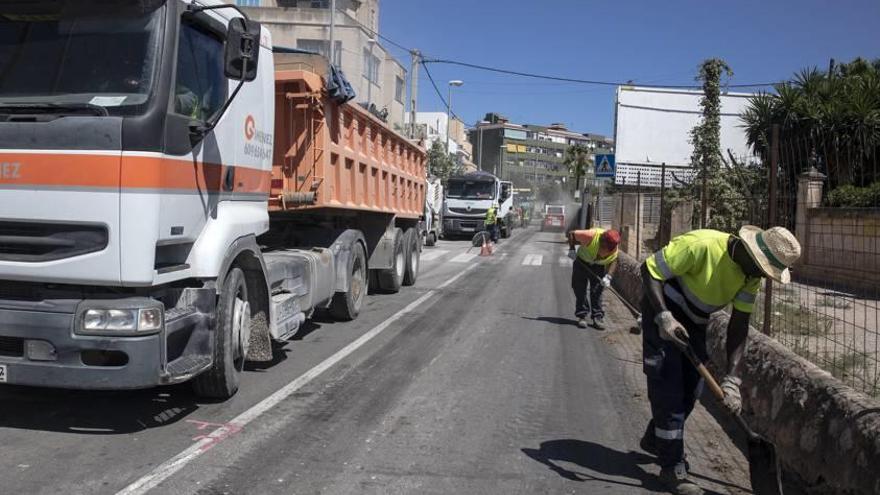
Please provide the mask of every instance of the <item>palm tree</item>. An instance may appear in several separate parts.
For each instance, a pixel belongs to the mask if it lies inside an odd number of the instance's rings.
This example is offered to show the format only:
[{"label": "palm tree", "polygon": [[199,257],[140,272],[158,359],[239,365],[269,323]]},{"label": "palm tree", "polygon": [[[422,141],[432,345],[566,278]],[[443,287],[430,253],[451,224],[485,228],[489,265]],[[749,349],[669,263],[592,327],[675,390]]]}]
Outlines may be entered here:
[{"label": "palm tree", "polygon": [[757,154],[766,160],[769,156],[771,128],[779,124],[782,137],[783,155],[787,144],[791,149],[787,153],[797,155],[795,160],[780,161],[781,172],[793,179],[813,162],[823,163],[832,188],[844,184],[864,186],[879,180],[874,164],[880,151],[880,60],[869,61],[858,58],[849,63],[840,64],[828,71],[821,71],[815,68],[806,69],[795,75],[792,81],[774,86],[775,93],[761,93],[753,97],[742,117],[742,124],[746,132],[748,143]]},{"label": "palm tree", "polygon": [[575,144],[568,147],[565,152],[564,162],[568,167],[570,176],[576,178],[576,190],[581,190],[581,178],[589,175],[592,171],[592,152],[585,144]]}]

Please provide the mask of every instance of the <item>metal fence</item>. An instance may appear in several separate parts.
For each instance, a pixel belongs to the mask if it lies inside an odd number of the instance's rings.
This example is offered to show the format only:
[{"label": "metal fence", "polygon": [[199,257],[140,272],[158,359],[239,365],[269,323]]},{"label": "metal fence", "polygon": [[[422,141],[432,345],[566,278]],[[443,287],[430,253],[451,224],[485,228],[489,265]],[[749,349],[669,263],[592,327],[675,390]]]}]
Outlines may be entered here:
[{"label": "metal fence", "polygon": [[597,224],[620,229],[624,238],[623,249],[641,261],[668,242],[669,236],[707,224],[735,233],[739,226],[749,224],[762,227],[783,226],[794,232],[802,246],[803,255],[792,271],[792,283],[785,285],[768,283],[760,294],[752,320],[754,325],[798,354],[823,368],[848,385],[871,395],[880,396],[880,221],[880,168],[878,164],[878,149],[865,146],[856,140],[824,135],[792,136],[776,133],[763,156],[728,158],[732,165],[754,162],[766,176],[747,190],[734,190],[721,197],[709,198],[706,218],[700,214],[700,187],[686,209],[678,214],[663,207],[670,194],[668,189],[643,189],[640,184],[615,189],[598,200]]}]

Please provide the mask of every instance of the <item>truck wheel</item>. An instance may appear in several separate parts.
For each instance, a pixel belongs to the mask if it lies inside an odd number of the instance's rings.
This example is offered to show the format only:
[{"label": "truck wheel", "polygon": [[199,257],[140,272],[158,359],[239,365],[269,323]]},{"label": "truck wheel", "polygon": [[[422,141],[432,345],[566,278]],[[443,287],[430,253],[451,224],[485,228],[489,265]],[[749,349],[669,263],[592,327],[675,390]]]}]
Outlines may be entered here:
[{"label": "truck wheel", "polygon": [[426,236],[425,246],[432,247],[436,245],[437,239],[437,234],[434,232],[428,232]]},{"label": "truck wheel", "polygon": [[403,286],[411,286],[415,284],[417,279],[420,267],[420,250],[418,232],[414,229],[408,229],[405,238],[407,241],[407,252],[406,263],[403,281]]},{"label": "truck wheel", "polygon": [[193,380],[193,388],[196,394],[202,397],[221,399],[228,399],[238,391],[240,379],[244,366],[250,334],[251,318],[247,287],[244,272],[235,266],[226,277],[219,299],[216,314],[217,318],[213,352],[213,365]]},{"label": "truck wheel", "polygon": [[510,237],[511,233],[511,228],[509,224],[506,224],[505,226],[501,228],[501,237],[506,239]]},{"label": "truck wheel", "polygon": [[404,233],[400,228],[395,229],[394,244],[394,250],[392,258],[392,267],[389,269],[381,270],[378,275],[379,288],[383,291],[390,293],[398,293],[401,287],[405,273],[407,252]]},{"label": "truck wheel", "polygon": [[368,278],[366,266],[366,255],[363,246],[359,243],[355,243],[348,261],[347,271],[349,278],[348,284],[349,290],[345,292],[337,292],[333,297],[329,310],[332,318],[342,321],[351,321],[357,318],[368,289]]}]

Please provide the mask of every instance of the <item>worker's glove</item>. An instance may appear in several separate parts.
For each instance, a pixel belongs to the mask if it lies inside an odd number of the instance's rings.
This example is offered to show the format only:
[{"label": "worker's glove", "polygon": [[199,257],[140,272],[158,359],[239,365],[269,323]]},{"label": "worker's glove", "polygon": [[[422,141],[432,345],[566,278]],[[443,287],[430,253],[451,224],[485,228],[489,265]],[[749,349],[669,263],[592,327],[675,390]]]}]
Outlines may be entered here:
[{"label": "worker's glove", "polygon": [[687,340],[689,336],[686,330],[675,318],[669,310],[657,314],[654,320],[659,329],[659,334],[662,339],[670,342],[680,349],[685,350],[688,346]]},{"label": "worker's glove", "polygon": [[742,401],[740,388],[742,383],[742,379],[729,375],[724,378],[721,384],[721,388],[724,393],[723,404],[729,411],[735,415],[740,415],[742,408]]},{"label": "worker's glove", "polygon": [[602,279],[602,285],[607,288],[611,287],[611,284],[612,278],[610,274],[606,274]]},{"label": "worker's glove", "polygon": [[574,249],[570,249],[567,256],[572,260],[576,260],[576,252]]}]

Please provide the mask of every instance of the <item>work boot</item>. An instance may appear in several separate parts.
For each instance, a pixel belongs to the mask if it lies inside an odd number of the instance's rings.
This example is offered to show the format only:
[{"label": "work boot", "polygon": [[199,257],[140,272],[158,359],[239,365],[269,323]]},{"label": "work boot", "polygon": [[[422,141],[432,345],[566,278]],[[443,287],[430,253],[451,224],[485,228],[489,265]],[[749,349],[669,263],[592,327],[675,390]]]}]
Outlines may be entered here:
[{"label": "work boot", "polygon": [[654,456],[658,456],[658,451],[656,443],[656,437],[654,429],[654,423],[652,419],[648,424],[648,425],[644,434],[640,441],[640,448],[645,452],[650,454]]},{"label": "work boot", "polygon": [[578,327],[583,328],[587,328],[588,326],[587,322],[585,318],[579,318],[577,323]]},{"label": "work boot", "polygon": [[704,495],[704,490],[688,478],[687,468],[686,463],[682,462],[673,467],[662,467],[659,478],[661,482],[670,493],[678,495]]},{"label": "work boot", "polygon": [[594,317],[593,320],[593,327],[599,330],[605,330],[604,319],[603,317]]}]

